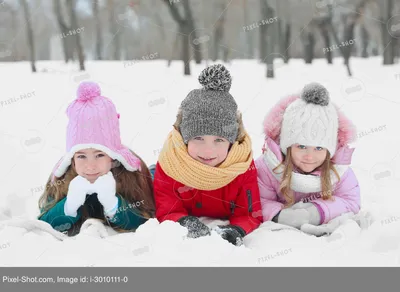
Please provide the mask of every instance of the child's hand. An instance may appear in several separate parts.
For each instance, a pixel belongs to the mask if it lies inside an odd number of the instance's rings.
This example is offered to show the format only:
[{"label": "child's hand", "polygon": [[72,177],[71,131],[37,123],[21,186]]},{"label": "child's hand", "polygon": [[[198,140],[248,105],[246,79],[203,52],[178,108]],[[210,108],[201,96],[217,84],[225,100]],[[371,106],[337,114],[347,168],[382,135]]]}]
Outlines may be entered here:
[{"label": "child's hand", "polygon": [[94,193],[93,185],[84,177],[78,175],[73,179],[71,181],[68,188],[67,198],[64,207],[64,211],[65,215],[75,217],[77,216],[77,211],[84,203],[86,199],[86,194]]},{"label": "child's hand", "polygon": [[321,224],[320,223],[320,216],[319,212],[317,208],[314,204],[310,203],[304,203],[300,201],[292,206],[291,209],[304,209],[308,211],[309,215],[310,215],[308,224],[317,225]]},{"label": "child's hand", "polygon": [[291,226],[296,228],[300,228],[303,224],[309,223],[309,219],[310,215],[307,210],[303,209],[296,209],[286,208],[288,209],[283,209],[279,214],[277,220],[278,223]]},{"label": "child's hand", "polygon": [[299,202],[289,208],[284,209],[280,212],[277,218],[277,223],[288,225],[299,229],[303,224],[319,225],[320,221],[320,215],[318,209],[311,203],[307,203]]},{"label": "child's hand", "polygon": [[114,216],[117,210],[118,204],[118,199],[116,195],[116,182],[114,178],[112,173],[110,171],[104,175],[99,177],[94,183],[95,190],[96,190],[99,202],[103,205],[105,214],[110,217]]},{"label": "child's hand", "polygon": [[321,236],[327,234],[331,234],[338,228],[342,225],[346,224],[347,220],[355,218],[354,213],[350,212],[346,213],[344,213],[328,222],[328,223],[317,226],[315,226],[310,224],[306,224],[302,226],[301,226],[300,230],[306,233],[317,236]]},{"label": "child's hand", "polygon": [[246,235],[244,230],[240,227],[232,225],[228,225],[222,226],[224,225],[220,225],[213,229],[214,230],[221,235],[221,237],[234,245],[239,246],[243,244],[243,237]]},{"label": "child's hand", "polygon": [[178,220],[178,224],[179,223],[184,227],[188,228],[188,233],[187,237],[192,238],[196,238],[204,236],[209,235],[211,234],[210,229],[196,217],[192,216],[184,216]]}]

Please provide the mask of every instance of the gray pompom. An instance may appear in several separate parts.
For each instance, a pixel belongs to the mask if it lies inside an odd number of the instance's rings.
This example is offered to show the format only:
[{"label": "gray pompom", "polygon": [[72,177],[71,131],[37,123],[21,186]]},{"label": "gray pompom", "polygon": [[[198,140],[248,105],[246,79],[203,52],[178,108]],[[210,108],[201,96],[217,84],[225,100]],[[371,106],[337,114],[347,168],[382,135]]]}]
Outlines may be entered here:
[{"label": "gray pompom", "polygon": [[208,67],[203,70],[198,78],[199,82],[203,85],[204,89],[209,90],[229,91],[231,86],[232,79],[230,74],[228,70],[221,64],[213,65]]},{"label": "gray pompom", "polygon": [[301,96],[302,99],[308,103],[312,103],[318,105],[326,106],[330,103],[329,102],[330,99],[328,90],[325,87],[318,83],[311,83],[306,85],[303,89]]}]

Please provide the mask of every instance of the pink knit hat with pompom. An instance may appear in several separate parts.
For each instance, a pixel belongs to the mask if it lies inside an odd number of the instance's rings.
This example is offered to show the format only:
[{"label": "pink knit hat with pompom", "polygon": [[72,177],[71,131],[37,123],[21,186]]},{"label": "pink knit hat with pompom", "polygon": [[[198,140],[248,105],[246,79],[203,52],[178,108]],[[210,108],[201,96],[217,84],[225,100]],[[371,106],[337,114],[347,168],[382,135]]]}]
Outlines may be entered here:
[{"label": "pink knit hat with pompom", "polygon": [[75,153],[78,151],[89,148],[93,148],[104,152],[113,159],[118,160],[129,171],[133,171],[140,170],[140,160],[125,146],[121,144],[119,124],[119,114],[117,114],[115,106],[109,98],[101,96],[101,91],[99,85],[93,82],[82,82],[79,86],[77,92],[77,98],[68,107],[66,111],[69,121],[67,128],[66,148],[67,152],[59,161],[53,170],[53,176],[60,177],[65,173],[68,168]]}]

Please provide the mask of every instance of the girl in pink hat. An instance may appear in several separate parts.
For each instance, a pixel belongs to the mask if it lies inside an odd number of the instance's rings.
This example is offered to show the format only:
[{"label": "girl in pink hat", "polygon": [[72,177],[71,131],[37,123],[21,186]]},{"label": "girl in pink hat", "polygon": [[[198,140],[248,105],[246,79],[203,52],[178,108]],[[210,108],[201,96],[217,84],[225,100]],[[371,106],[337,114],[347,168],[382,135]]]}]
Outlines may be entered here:
[{"label": "girl in pink hat", "polygon": [[329,94],[326,88],[319,84],[313,83],[305,86],[301,95],[289,96],[282,100],[269,112],[264,121],[265,143],[263,149],[263,155],[256,160],[263,220],[276,222],[300,229],[309,227],[305,224],[317,225],[324,224],[344,213],[351,212],[358,213],[360,209],[360,190],[358,181],[353,171],[349,166],[354,148],[350,149],[348,144],[355,140],[356,134],[354,126],[329,99]]},{"label": "girl in pink hat", "polygon": [[58,162],[48,180],[46,189],[39,201],[40,214],[38,219],[48,222],[54,228],[69,235],[74,235],[78,233],[83,222],[88,218],[98,218],[119,232],[133,230],[154,216],[154,201],[151,175],[146,165],[136,154],[121,143],[119,125],[119,116],[114,105],[110,99],[102,96],[98,84],[90,82],[83,82],[79,87],[77,92],[78,98],[70,104],[67,110],[67,114],[69,118],[66,143],[67,152]]}]

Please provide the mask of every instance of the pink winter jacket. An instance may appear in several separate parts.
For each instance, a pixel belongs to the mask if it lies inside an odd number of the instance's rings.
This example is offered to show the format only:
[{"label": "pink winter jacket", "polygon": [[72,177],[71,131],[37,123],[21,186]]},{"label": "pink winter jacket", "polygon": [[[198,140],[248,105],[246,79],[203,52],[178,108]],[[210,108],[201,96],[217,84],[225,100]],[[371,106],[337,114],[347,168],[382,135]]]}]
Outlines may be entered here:
[{"label": "pink winter jacket", "polygon": [[[333,182],[332,193],[334,200],[322,200],[320,190],[316,192],[314,191],[320,187],[320,179],[318,171],[307,175],[295,171],[297,178],[292,177],[292,184],[296,185],[296,189],[293,189],[296,203],[300,201],[313,203],[319,211],[321,220],[320,224],[326,223],[343,213],[349,212],[358,213],[360,209],[360,188],[356,176],[349,166],[354,149],[350,149],[346,146],[338,149],[334,157],[333,161],[340,175],[340,181]],[[271,160],[275,160],[275,166],[278,161],[282,163],[282,155],[279,145],[271,139],[267,137],[264,152],[255,162],[258,173],[258,182],[262,207],[263,221],[270,221],[283,207],[285,200],[283,196],[279,191],[280,180],[272,172],[273,164]],[[270,152],[266,155],[269,150]]]}]

